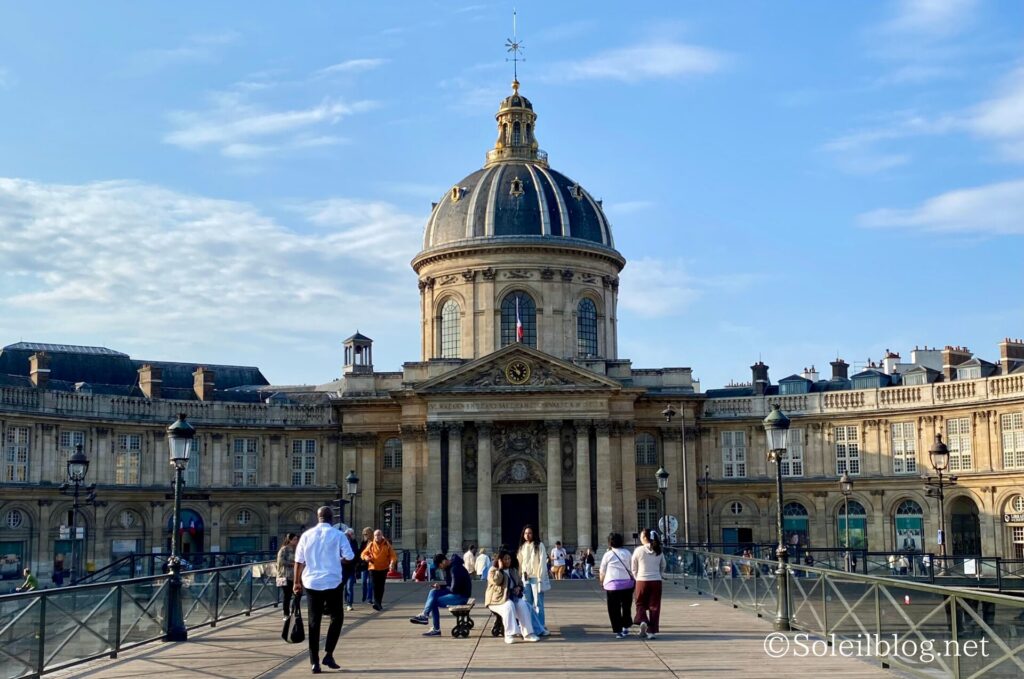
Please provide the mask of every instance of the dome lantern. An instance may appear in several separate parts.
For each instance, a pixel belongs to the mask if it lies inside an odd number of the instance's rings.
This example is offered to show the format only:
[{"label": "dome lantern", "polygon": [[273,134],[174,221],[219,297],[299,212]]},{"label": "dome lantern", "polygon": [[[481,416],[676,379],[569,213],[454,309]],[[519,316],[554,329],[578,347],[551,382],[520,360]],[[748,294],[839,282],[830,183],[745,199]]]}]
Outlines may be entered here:
[{"label": "dome lantern", "polygon": [[531,101],[519,93],[520,82],[516,78],[512,83],[513,93],[502,101],[496,116],[498,135],[494,148],[488,152],[485,167],[489,167],[500,162],[514,160],[525,161],[547,166],[547,154],[540,150],[535,135],[536,116]]}]

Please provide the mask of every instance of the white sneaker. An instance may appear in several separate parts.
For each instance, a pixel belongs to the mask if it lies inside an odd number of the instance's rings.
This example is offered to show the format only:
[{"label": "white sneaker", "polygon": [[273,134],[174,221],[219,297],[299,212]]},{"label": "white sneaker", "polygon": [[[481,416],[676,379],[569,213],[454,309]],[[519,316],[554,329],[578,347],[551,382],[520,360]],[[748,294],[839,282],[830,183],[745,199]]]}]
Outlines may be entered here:
[{"label": "white sneaker", "polygon": [[506,635],[504,638],[504,642],[507,644],[514,644],[515,640],[514,636],[510,635]]},{"label": "white sneaker", "polygon": [[648,623],[645,621],[640,623],[640,627],[639,636],[642,638],[648,638],[647,630],[648,628]]},{"label": "white sneaker", "polygon": [[647,639],[650,640],[652,640],[656,639],[656,634],[654,633],[648,633],[647,635]]},{"label": "white sneaker", "polygon": [[348,611],[353,611],[353,607],[350,603],[348,606],[347,604],[345,610]]},{"label": "white sneaker", "polygon": [[528,634],[524,639],[528,642],[537,642],[539,641],[539,637],[535,634]]}]

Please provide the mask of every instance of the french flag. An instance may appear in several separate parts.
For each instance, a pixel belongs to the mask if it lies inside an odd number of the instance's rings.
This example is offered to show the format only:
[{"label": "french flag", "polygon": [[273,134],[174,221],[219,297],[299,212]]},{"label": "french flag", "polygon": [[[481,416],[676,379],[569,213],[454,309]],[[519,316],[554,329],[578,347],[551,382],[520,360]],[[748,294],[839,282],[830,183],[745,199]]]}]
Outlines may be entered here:
[{"label": "french flag", "polygon": [[516,300],[516,340],[518,343],[522,343],[524,338],[524,330],[522,322],[521,323],[519,304],[519,298],[517,295]]}]

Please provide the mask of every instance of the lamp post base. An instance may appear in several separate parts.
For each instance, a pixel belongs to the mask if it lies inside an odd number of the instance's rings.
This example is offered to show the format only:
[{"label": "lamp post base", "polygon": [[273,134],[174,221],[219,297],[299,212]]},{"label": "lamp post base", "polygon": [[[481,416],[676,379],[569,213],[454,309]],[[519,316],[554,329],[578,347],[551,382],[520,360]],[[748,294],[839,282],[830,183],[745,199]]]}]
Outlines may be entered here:
[{"label": "lamp post base", "polygon": [[173,642],[187,641],[188,635],[184,621],[181,597],[181,590],[182,584],[180,574],[180,563],[171,563],[171,576],[168,583],[165,610],[165,630],[164,641]]},{"label": "lamp post base", "polygon": [[780,544],[776,551],[778,562],[776,576],[778,585],[777,594],[777,613],[773,625],[775,631],[792,631],[789,601],[788,560],[788,551],[784,544]]}]

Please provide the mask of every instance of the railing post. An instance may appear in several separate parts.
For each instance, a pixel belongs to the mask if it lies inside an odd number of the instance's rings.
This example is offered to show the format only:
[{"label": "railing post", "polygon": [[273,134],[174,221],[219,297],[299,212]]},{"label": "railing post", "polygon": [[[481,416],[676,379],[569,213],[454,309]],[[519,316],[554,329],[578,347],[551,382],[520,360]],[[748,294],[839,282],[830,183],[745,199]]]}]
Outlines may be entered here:
[{"label": "railing post", "polygon": [[219,570],[213,573],[214,581],[214,609],[212,618],[211,627],[215,627],[218,620],[219,620],[220,590],[220,575]]},{"label": "railing post", "polygon": [[248,608],[246,613],[246,617],[251,616],[253,601],[254,579],[253,567],[250,565],[248,568]]},{"label": "railing post", "polygon": [[40,595],[39,630],[37,668],[37,675],[42,677],[45,667],[45,649],[46,627],[46,594]]},{"label": "railing post", "polygon": [[[881,614],[880,605],[879,586],[877,583],[873,585],[874,593],[876,632],[876,639],[881,639]],[[880,658],[881,666],[886,669],[889,668],[889,664]]]},{"label": "railing post", "polygon": [[997,590],[1002,593],[1002,567],[1001,560],[998,556],[995,560],[996,564],[996,568]]},{"label": "railing post", "polygon": [[113,649],[110,655],[112,659],[116,658],[119,652],[121,643],[121,625],[122,587],[119,583],[116,588],[113,637],[114,637]]},{"label": "railing post", "polygon": [[[950,594],[948,601],[950,609],[951,639],[954,649],[959,649],[959,643],[958,639],[959,629],[958,620],[959,614],[958,597],[954,594]],[[959,653],[954,653],[952,659],[953,666],[952,679],[960,679],[961,675],[959,657]]]}]

